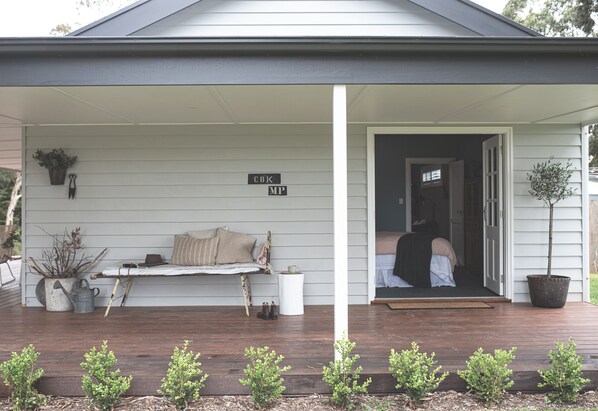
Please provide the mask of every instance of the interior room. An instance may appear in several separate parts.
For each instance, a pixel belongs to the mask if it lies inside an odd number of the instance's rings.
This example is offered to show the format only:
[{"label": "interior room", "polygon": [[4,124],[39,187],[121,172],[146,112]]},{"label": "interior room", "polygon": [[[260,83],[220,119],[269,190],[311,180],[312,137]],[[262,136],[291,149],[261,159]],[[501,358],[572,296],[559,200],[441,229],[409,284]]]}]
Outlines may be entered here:
[{"label": "interior room", "polygon": [[[483,235],[484,225],[483,182],[484,178],[483,159],[483,142],[493,137],[489,135],[377,135],[375,141],[376,211],[376,298],[444,298],[467,297],[494,297],[498,295],[484,285]],[[416,265],[429,265],[430,277],[423,283],[408,278],[398,271],[405,268],[400,261],[401,243],[403,252],[406,247],[419,247],[403,242],[404,233],[415,233],[422,238],[427,237],[425,248],[431,248],[432,256],[417,257]],[[407,270],[416,270],[411,265]]]}]

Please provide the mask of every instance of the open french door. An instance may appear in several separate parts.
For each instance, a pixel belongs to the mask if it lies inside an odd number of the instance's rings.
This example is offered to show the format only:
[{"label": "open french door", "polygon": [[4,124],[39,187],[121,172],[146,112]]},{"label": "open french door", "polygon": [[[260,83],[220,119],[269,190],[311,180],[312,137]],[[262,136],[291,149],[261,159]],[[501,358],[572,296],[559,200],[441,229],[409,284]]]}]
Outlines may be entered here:
[{"label": "open french door", "polygon": [[464,160],[459,160],[449,163],[449,192],[450,214],[450,241],[457,257],[458,265],[463,265],[465,261],[465,245],[464,212]]},{"label": "open french door", "polygon": [[503,231],[503,213],[502,160],[502,135],[497,135],[483,142],[483,199],[484,205],[483,209],[484,245],[484,286],[499,295],[504,295],[503,266],[503,249],[502,245]]}]

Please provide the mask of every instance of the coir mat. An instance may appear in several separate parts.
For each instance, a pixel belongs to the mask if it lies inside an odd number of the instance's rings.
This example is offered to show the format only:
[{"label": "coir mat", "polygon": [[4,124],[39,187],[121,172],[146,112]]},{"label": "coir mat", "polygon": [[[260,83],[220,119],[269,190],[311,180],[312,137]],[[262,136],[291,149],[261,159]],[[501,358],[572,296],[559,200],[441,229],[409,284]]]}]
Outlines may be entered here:
[{"label": "coir mat", "polygon": [[484,302],[469,301],[451,302],[441,302],[437,301],[431,302],[410,302],[407,301],[403,302],[397,302],[387,303],[387,306],[392,310],[422,310],[445,309],[492,309],[492,306]]}]

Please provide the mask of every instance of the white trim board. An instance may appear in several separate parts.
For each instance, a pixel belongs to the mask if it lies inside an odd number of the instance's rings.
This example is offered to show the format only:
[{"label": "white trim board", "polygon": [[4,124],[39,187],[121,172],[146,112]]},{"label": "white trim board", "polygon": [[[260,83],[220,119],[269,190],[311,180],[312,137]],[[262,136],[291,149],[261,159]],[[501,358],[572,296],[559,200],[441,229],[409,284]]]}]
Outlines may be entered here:
[{"label": "white trim board", "polygon": [[375,211],[375,135],[411,135],[415,134],[446,135],[481,134],[490,135],[503,134],[504,207],[505,214],[504,219],[504,263],[505,275],[504,290],[506,298],[513,299],[514,293],[513,262],[513,227],[512,220],[514,206],[513,199],[513,149],[513,127],[484,126],[435,127],[367,127],[367,214],[368,264],[368,299],[371,303],[375,298],[375,234],[376,230]]},{"label": "white trim board", "polygon": [[[591,295],[590,294],[590,228],[589,205],[590,198],[589,193],[589,162],[585,161],[582,161],[582,174],[585,178],[582,178],[582,207],[583,235],[582,242],[583,246],[582,275],[583,286],[582,293],[582,300],[585,302],[590,302]],[[582,152],[581,159],[589,159],[589,126],[582,126],[581,134],[582,136]]]}]

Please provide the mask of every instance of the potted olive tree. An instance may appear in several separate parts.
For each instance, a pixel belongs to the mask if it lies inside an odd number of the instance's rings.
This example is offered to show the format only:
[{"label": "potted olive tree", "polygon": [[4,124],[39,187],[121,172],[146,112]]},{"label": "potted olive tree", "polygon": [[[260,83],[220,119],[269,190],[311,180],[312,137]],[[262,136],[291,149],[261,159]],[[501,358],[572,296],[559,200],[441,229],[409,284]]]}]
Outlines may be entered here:
[{"label": "potted olive tree", "polygon": [[72,167],[77,160],[77,156],[70,156],[66,154],[62,148],[58,149],[54,149],[46,153],[40,150],[36,150],[32,157],[37,160],[39,165],[48,169],[50,178],[51,185],[63,185],[65,181],[67,169]]},{"label": "potted olive tree", "polygon": [[552,156],[549,160],[535,164],[531,172],[527,174],[527,178],[531,185],[529,192],[533,197],[544,202],[549,210],[548,245],[547,264],[547,271],[545,275],[527,275],[530,297],[533,305],[540,307],[553,308],[560,308],[565,305],[567,297],[570,279],[569,277],[552,274],[553,222],[554,206],[559,202],[575,194],[575,189],[568,185],[573,172],[569,160],[566,165],[558,162],[552,162]]},{"label": "potted olive tree", "polygon": [[108,249],[103,249],[97,256],[89,256],[84,253],[85,246],[81,243],[80,228],[78,227],[69,233],[66,229],[62,236],[48,234],[52,239],[52,246],[42,251],[41,257],[30,257],[27,263],[32,270],[44,277],[45,285],[45,303],[47,311],[69,311],[73,309],[73,305],[61,289],[54,289],[54,282],[59,281],[66,291],[71,294],[78,280],[79,276],[98,262],[106,253]]}]

